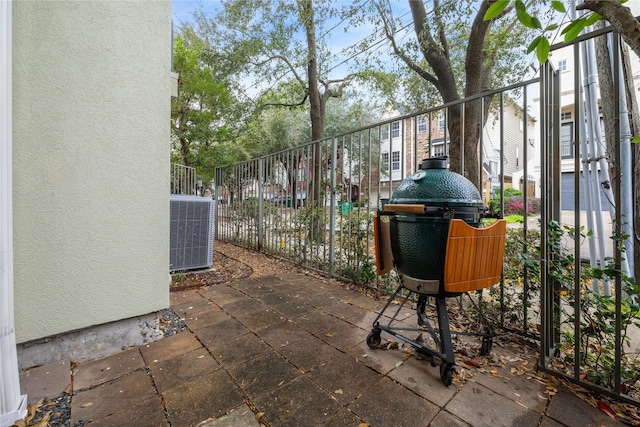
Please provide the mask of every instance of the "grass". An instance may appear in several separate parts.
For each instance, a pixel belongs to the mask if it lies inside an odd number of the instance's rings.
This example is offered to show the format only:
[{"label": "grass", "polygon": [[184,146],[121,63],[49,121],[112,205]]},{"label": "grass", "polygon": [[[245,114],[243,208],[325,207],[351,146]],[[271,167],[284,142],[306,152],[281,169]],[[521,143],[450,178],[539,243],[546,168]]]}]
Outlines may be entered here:
[{"label": "grass", "polygon": [[515,215],[511,215],[504,217],[504,218],[508,224],[513,223],[523,223],[524,221],[524,217],[521,215],[513,214]]}]

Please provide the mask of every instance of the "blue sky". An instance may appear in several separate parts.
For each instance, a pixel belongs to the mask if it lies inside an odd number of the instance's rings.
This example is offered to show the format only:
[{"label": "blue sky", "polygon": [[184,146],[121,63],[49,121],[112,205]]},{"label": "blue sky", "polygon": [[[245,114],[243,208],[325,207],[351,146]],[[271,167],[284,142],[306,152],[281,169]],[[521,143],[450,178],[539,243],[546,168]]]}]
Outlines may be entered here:
[{"label": "blue sky", "polygon": [[192,12],[201,6],[208,12],[213,15],[220,6],[220,1],[213,0],[172,0],[172,16],[174,23],[174,25],[179,26],[180,22],[190,21],[192,18]]}]

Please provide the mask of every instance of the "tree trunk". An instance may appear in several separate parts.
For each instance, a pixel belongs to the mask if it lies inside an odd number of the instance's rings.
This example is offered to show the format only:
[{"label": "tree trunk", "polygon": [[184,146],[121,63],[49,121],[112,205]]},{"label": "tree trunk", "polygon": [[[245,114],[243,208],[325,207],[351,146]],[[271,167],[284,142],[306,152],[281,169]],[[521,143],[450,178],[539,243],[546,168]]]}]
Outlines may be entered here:
[{"label": "tree trunk", "polygon": [[[310,105],[311,135],[311,139],[316,142],[314,151],[313,168],[313,175],[308,182],[313,184],[312,192],[314,201],[319,202],[320,198],[322,174],[321,148],[319,142],[324,136],[324,131],[325,105],[318,86],[318,72],[316,39],[313,4],[311,0],[298,0],[298,6],[301,19],[305,27],[308,51],[308,63],[307,67],[308,81],[308,89]],[[307,189],[308,193],[312,189]]]},{"label": "tree trunk", "polygon": [[[633,211],[634,215],[632,225],[633,234],[632,238],[634,250],[634,254],[630,255],[634,257],[634,278],[640,278],[640,235],[637,230],[640,225],[640,191],[637,190],[640,183],[640,144],[631,144],[632,165]],[[629,52],[625,47],[624,52],[623,66],[625,78],[625,85],[627,94],[628,106],[630,113],[631,136],[635,136],[640,135],[640,109],[638,105],[631,66]]]}]

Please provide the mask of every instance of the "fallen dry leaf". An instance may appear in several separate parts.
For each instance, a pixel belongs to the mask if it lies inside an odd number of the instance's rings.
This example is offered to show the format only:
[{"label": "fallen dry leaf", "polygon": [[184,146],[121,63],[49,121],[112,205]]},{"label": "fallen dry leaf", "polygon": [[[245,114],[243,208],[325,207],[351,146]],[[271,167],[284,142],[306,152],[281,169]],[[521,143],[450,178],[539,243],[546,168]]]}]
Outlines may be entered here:
[{"label": "fallen dry leaf", "polygon": [[255,415],[255,419],[259,422],[264,425],[267,425],[268,423],[267,418],[266,420],[265,413],[263,412],[259,412]]},{"label": "fallen dry leaf", "polygon": [[479,368],[480,366],[480,364],[477,359],[473,358],[471,359],[469,359],[463,360],[463,363],[472,367]]},{"label": "fallen dry leaf", "polygon": [[597,407],[608,415],[613,419],[616,419],[616,414],[614,410],[608,405],[604,402],[600,401],[597,402]]},{"label": "fallen dry leaf", "polygon": [[86,408],[91,406],[95,403],[91,402],[87,402],[83,404],[82,403],[81,408]]}]

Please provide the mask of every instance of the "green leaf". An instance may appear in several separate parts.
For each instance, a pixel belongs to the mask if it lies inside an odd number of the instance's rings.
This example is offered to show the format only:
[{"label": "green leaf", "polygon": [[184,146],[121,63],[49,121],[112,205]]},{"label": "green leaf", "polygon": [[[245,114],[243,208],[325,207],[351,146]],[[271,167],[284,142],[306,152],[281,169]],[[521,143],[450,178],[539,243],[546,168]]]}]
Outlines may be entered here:
[{"label": "green leaf", "polygon": [[533,29],[537,29],[541,28],[540,21],[530,15],[526,12],[526,8],[524,3],[520,0],[516,0],[515,5],[517,19],[526,27]]},{"label": "green leaf", "polygon": [[538,18],[532,16],[526,11],[526,7],[525,3],[521,0],[516,0],[515,4],[517,19],[525,26],[532,29],[542,29],[542,25]]},{"label": "green leaf", "polygon": [[540,63],[545,63],[548,59],[550,51],[550,44],[547,38],[546,37],[542,37],[539,42],[536,49],[536,54],[538,59]]},{"label": "green leaf", "polygon": [[532,25],[533,25],[535,29],[542,29],[542,25],[539,19],[535,17],[532,17]]},{"label": "green leaf", "polygon": [[640,136],[637,136],[635,137],[631,140],[631,143],[640,143]]},{"label": "green leaf", "polygon": [[544,31],[553,31],[557,29],[558,27],[558,25],[556,24],[551,24],[545,28]]},{"label": "green leaf", "polygon": [[562,32],[565,36],[564,41],[569,42],[575,39],[583,30],[586,25],[586,18],[579,18],[567,26]]},{"label": "green leaf", "polygon": [[527,54],[528,54],[532,52],[536,49],[541,40],[543,36],[538,36],[530,43],[527,49]]},{"label": "green leaf", "polygon": [[603,19],[603,17],[597,13],[594,12],[586,17],[586,21],[585,26],[590,26],[594,24],[598,21]]},{"label": "green leaf", "polygon": [[562,13],[566,13],[566,9],[562,1],[557,0],[553,0],[552,3],[552,8],[558,12]]},{"label": "green leaf", "polygon": [[486,12],[483,19],[484,21],[488,21],[494,19],[504,11],[511,2],[511,0],[498,0],[490,6]]}]

